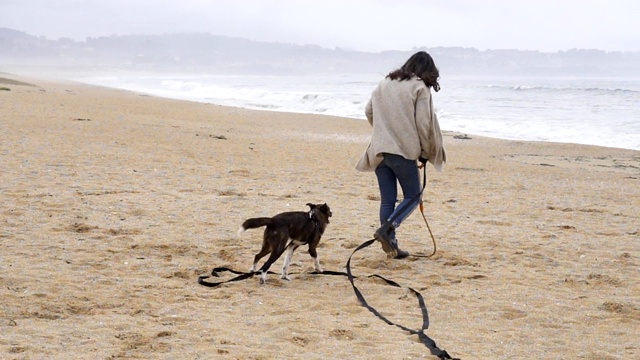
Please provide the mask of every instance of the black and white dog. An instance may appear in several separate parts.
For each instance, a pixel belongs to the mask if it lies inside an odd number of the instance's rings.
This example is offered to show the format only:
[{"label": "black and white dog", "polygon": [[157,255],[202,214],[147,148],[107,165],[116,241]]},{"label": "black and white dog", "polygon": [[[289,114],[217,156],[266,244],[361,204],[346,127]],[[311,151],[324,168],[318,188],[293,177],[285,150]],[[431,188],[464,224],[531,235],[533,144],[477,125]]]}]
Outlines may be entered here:
[{"label": "black and white dog", "polygon": [[[247,219],[238,231],[238,235],[246,230],[266,226],[264,231],[262,249],[255,255],[253,265],[250,271],[255,272],[259,259],[270,253],[270,257],[260,269],[261,275],[260,283],[265,283],[269,267],[286,251],[281,277],[289,281],[288,270],[293,252],[301,245],[309,245],[309,255],[314,259],[315,270],[319,272],[323,271],[319,261],[316,249],[332,215],[330,208],[327,204],[317,204],[307,203],[310,208],[309,212],[299,211],[284,212],[271,217],[260,217]],[[287,244],[290,238],[291,242]]]}]

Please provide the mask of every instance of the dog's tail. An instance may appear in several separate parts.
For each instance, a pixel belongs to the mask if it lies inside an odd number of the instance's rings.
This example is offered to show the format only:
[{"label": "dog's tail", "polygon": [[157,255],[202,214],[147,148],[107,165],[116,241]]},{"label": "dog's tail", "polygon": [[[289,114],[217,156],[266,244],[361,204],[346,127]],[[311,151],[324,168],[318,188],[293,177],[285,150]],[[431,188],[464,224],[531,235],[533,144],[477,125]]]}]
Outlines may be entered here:
[{"label": "dog's tail", "polygon": [[242,225],[238,231],[238,234],[240,234],[246,230],[251,229],[257,228],[270,225],[272,222],[272,218],[266,217],[261,217],[257,218],[251,218],[246,220]]}]

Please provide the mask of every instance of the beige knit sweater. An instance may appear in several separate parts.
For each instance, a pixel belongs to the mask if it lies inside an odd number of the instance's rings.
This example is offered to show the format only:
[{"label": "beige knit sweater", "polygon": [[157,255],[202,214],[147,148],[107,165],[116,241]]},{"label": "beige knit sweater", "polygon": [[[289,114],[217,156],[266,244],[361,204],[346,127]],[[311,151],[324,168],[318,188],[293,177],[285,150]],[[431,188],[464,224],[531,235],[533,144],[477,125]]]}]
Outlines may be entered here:
[{"label": "beige knit sweater", "polygon": [[446,161],[446,154],[443,144],[442,135],[433,104],[430,90],[419,77],[415,76],[409,80],[399,81],[386,78],[382,80],[373,92],[371,98],[365,108],[366,117],[373,128],[371,140],[365,152],[357,164],[356,169],[362,171],[374,171],[383,159],[383,153],[390,153],[400,155],[407,159],[417,160],[421,157],[427,159],[438,171],[442,171],[443,165]]}]

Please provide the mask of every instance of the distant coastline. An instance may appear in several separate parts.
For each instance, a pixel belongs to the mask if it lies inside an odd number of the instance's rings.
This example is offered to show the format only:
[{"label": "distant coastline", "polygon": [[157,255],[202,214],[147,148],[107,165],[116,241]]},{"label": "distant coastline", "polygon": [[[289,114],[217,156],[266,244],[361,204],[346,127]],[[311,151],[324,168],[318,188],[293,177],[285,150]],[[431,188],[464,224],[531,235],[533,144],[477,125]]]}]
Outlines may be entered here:
[{"label": "distant coastline", "polygon": [[640,77],[640,52],[610,52],[593,49],[572,49],[552,53],[546,52],[502,49],[482,51],[474,48],[450,47],[423,47],[404,51],[394,50],[373,53],[337,48],[329,49],[314,45],[303,45],[261,42],[208,34],[118,35],[103,37],[90,37],[83,41],[62,38],[55,40],[34,36],[14,29],[0,28],[0,71],[22,67],[79,71],[101,69],[109,71],[142,71],[196,73],[207,72],[219,74],[269,74],[368,73],[383,72],[400,65],[407,56],[418,50],[427,50],[437,59],[441,72],[452,75],[465,74],[480,74],[514,76],[519,75],[585,76],[608,77]]}]

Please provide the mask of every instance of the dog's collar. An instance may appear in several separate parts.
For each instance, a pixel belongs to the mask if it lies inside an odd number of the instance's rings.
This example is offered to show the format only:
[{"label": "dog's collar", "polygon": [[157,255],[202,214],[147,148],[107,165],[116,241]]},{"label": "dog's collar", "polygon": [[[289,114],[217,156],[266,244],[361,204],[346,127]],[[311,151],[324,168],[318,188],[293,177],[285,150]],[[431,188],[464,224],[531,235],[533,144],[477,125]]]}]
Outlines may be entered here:
[{"label": "dog's collar", "polygon": [[310,221],[314,223],[314,225],[316,233],[321,233],[320,224],[320,223],[316,216],[317,211],[319,211],[320,210],[313,208],[315,209],[312,209],[308,212],[309,220]]},{"label": "dog's collar", "polygon": [[308,213],[309,219],[317,222],[318,220],[316,216],[316,214],[318,210],[316,209],[311,209]]}]

